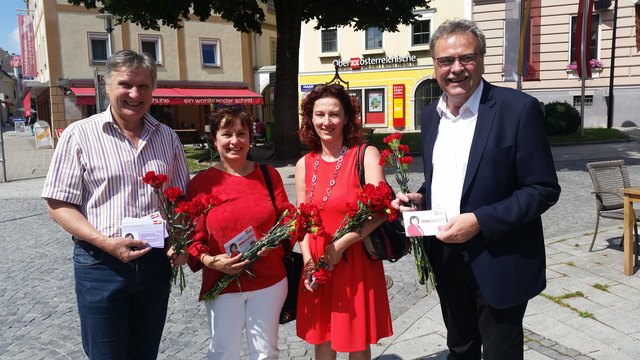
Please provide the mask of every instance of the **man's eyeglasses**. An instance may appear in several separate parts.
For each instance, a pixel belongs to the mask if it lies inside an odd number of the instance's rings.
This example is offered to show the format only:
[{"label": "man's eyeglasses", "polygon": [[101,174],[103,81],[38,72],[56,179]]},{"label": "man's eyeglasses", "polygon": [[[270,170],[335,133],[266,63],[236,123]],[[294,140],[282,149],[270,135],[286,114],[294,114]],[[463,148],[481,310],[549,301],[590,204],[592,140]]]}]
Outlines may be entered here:
[{"label": "man's eyeglasses", "polygon": [[435,58],[435,62],[437,63],[440,68],[448,68],[454,65],[457,59],[461,65],[467,65],[475,63],[478,55],[478,53],[469,53],[471,54],[466,54],[455,57],[451,56],[447,56]]}]

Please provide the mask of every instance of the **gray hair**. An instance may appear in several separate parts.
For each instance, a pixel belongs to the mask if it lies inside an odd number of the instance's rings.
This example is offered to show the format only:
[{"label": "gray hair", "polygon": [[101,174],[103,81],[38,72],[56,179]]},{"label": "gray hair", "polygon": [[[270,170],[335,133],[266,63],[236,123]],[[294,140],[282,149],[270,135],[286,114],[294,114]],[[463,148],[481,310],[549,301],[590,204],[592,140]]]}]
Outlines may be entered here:
[{"label": "gray hair", "polygon": [[430,46],[432,57],[435,56],[433,51],[434,51],[436,42],[441,38],[454,34],[463,34],[470,33],[476,40],[476,45],[478,53],[483,57],[486,53],[486,40],[484,35],[475,22],[465,19],[455,19],[451,20],[447,20],[440,25],[434,33],[430,40]]},{"label": "gray hair", "polygon": [[157,79],[157,72],[154,59],[149,55],[145,53],[140,54],[131,50],[119,50],[109,57],[106,63],[105,83],[108,85],[112,76],[113,72],[120,71],[131,71],[140,67],[148,72],[151,77],[153,89],[156,89]]}]

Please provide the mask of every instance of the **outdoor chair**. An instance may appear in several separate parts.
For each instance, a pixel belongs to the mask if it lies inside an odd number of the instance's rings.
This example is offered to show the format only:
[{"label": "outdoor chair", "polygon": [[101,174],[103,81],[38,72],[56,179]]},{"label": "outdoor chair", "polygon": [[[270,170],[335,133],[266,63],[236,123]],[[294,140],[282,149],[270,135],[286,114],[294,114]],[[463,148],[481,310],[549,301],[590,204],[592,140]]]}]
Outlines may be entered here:
[{"label": "outdoor chair", "polygon": [[[624,206],[622,193],[622,189],[630,187],[630,182],[628,173],[623,160],[612,160],[599,162],[587,163],[586,165],[594,186],[594,190],[591,194],[595,194],[596,202],[596,221],[594,235],[589,250],[591,252],[598,232],[600,217],[624,221]],[[638,234],[637,223],[640,219],[634,212],[634,219],[635,253],[637,259],[638,251]]]}]

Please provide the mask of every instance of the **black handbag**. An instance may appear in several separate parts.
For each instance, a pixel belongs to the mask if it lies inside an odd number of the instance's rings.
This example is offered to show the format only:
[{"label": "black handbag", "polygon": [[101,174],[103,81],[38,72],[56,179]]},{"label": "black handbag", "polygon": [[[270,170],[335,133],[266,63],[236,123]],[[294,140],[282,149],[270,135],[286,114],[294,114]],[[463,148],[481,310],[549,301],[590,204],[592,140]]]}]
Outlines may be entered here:
[{"label": "black handbag", "polygon": [[[282,242],[285,252],[283,262],[286,273],[288,284],[288,292],[279,316],[279,323],[284,324],[296,319],[297,302],[298,298],[298,293],[303,264],[302,254],[293,251],[291,244],[287,239]],[[260,169],[262,172],[272,203],[277,214],[277,209],[273,187],[267,168],[265,164],[260,164]]]},{"label": "black handbag", "polygon": [[[369,234],[363,241],[364,246],[367,253],[372,260],[387,260],[394,263],[407,254],[410,249],[410,240],[406,236],[403,223],[401,217],[398,218],[392,222],[386,221]],[[366,150],[367,144],[361,144],[358,148],[356,159],[356,165],[360,186],[364,186],[365,182],[364,165],[364,155]]]},{"label": "black handbag", "polygon": [[296,315],[298,295],[300,281],[303,265],[303,261],[302,254],[291,250],[290,249],[290,245],[288,243],[284,246],[286,251],[283,261],[287,276],[288,286],[288,293],[280,313],[279,320],[279,324],[284,324],[296,319]]}]

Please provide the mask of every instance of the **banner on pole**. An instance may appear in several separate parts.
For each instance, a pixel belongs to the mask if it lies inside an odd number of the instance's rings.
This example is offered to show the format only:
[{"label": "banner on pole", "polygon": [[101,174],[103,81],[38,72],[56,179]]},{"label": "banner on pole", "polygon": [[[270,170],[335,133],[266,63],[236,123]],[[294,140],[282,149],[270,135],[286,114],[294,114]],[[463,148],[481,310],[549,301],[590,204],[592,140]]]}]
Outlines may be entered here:
[{"label": "banner on pole", "polygon": [[[575,49],[575,55],[578,77],[582,79],[584,73],[587,78],[591,77],[591,70],[589,62],[591,43],[591,33],[592,17],[594,1],[592,0],[579,0],[578,13],[576,21],[576,27],[574,43],[576,44]],[[585,40],[583,45],[583,36]]]},{"label": "banner on pole", "polygon": [[25,15],[18,15],[18,26],[19,30],[22,67],[22,73],[24,78],[32,79],[37,77],[37,73],[36,56],[33,23],[31,16]]}]

